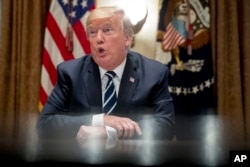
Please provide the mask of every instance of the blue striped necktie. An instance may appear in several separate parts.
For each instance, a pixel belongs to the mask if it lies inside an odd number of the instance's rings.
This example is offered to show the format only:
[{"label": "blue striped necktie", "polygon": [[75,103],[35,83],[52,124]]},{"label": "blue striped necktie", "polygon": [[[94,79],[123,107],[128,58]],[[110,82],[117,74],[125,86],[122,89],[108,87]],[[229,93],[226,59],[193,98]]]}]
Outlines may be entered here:
[{"label": "blue striped necktie", "polygon": [[117,101],[117,99],[115,87],[113,82],[113,78],[116,76],[115,72],[111,71],[107,71],[105,74],[108,78],[107,84],[105,90],[104,95],[104,99],[103,112],[107,114],[108,114],[115,108]]}]

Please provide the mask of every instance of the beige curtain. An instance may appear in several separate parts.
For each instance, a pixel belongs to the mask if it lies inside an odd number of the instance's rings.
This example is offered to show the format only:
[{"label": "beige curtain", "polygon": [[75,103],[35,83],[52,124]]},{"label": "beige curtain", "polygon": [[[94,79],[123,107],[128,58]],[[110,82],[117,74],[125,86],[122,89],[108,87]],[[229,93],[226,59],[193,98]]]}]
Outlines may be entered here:
[{"label": "beige curtain", "polygon": [[0,61],[0,107],[0,134],[1,139],[5,137],[10,138],[22,137],[30,135],[31,130],[34,126],[34,122],[38,114],[38,102],[40,78],[41,60],[45,23],[47,10],[48,12],[49,1],[41,0],[2,0],[2,17],[1,30]]},{"label": "beige curtain", "polygon": [[242,0],[238,1],[234,0],[211,0],[212,37],[213,49],[214,64],[217,92],[216,90],[217,97],[218,113],[228,121],[227,125],[230,130],[229,135],[232,140],[244,141],[245,140],[250,141],[250,55],[249,57],[250,49],[250,0]]}]

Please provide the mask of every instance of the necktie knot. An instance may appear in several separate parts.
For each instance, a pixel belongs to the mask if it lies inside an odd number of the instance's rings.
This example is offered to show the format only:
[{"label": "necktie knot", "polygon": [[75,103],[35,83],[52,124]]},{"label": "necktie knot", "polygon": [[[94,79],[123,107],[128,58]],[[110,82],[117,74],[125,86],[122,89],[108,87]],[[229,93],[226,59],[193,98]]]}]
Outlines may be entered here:
[{"label": "necktie knot", "polygon": [[116,75],[117,74],[113,71],[108,71],[104,74],[107,76],[108,76],[109,80],[114,78]]}]

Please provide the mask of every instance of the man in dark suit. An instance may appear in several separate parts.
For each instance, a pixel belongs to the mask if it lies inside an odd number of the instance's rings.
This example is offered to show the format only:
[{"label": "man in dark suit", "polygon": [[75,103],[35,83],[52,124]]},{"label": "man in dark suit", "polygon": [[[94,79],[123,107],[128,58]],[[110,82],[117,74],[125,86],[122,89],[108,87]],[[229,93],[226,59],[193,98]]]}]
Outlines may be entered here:
[{"label": "man in dark suit", "polygon": [[[37,128],[40,136],[74,137],[79,141],[92,137],[105,139],[109,138],[116,139],[133,139],[137,138],[144,139],[172,139],[174,135],[175,121],[174,109],[171,96],[168,90],[168,75],[169,71],[167,67],[159,62],[145,57],[138,53],[129,50],[132,42],[133,34],[133,28],[131,22],[121,9],[116,7],[102,7],[94,10],[90,13],[87,22],[87,35],[91,48],[91,54],[72,60],[64,62],[58,65],[57,72],[58,80],[41,113],[37,123]],[[106,71],[114,71],[116,74],[113,79],[117,96],[117,100],[113,110],[108,114],[103,112],[105,85],[107,81],[105,74]]]}]

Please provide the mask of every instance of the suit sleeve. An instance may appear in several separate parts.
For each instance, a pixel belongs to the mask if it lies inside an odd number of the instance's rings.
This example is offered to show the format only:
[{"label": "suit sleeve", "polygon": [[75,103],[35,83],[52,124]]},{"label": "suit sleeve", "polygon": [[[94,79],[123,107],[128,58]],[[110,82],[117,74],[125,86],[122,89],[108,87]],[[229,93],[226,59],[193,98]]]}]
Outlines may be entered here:
[{"label": "suit sleeve", "polygon": [[168,68],[163,68],[165,69],[161,74],[158,80],[151,90],[152,108],[148,108],[147,110],[151,110],[153,111],[148,111],[148,113],[152,113],[154,114],[149,114],[143,117],[146,117],[138,122],[141,128],[142,128],[143,134],[140,138],[149,139],[165,139],[170,140],[173,138],[175,129],[175,117],[173,103],[172,98],[168,89],[168,75],[169,73]]},{"label": "suit sleeve", "polygon": [[88,115],[83,113],[88,113],[90,112],[71,111],[70,107],[71,99],[70,101],[71,92],[72,80],[69,74],[63,70],[59,64],[57,71],[57,82],[39,116],[37,123],[37,128],[39,137],[43,138],[44,137],[48,138],[49,137],[64,137],[75,138],[77,133],[79,129],[82,124],[91,125],[92,115]]}]

